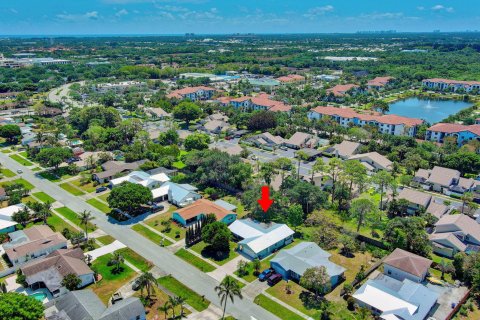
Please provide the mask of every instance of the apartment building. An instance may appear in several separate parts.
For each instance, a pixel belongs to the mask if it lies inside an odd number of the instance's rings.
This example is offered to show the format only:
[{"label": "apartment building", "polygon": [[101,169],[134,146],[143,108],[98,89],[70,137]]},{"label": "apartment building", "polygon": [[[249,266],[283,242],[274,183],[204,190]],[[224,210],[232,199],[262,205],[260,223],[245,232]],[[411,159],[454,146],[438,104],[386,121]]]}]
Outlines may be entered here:
[{"label": "apartment building", "polygon": [[428,89],[442,91],[451,90],[455,92],[462,89],[466,92],[471,92],[475,90],[480,91],[480,81],[463,81],[446,79],[438,78],[434,78],[432,79],[426,79],[422,80],[422,85]]}]

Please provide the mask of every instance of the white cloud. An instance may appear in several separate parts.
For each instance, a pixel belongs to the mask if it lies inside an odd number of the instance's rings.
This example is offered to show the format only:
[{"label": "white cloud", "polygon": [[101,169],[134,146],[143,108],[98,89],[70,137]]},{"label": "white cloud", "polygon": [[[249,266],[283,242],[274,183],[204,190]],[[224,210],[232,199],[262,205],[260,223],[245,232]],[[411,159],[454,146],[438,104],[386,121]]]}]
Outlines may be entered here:
[{"label": "white cloud", "polygon": [[92,20],[97,20],[99,19],[99,15],[97,11],[92,11],[82,14],[72,14],[66,13],[58,14],[56,15],[57,19],[64,20],[62,21],[78,22]]},{"label": "white cloud", "polygon": [[443,11],[450,13],[454,12],[454,8],[452,7],[445,7],[444,5],[438,4],[436,5],[431,8],[434,11],[438,11],[436,12]]},{"label": "white cloud", "polygon": [[319,16],[321,16],[329,12],[332,12],[334,9],[335,8],[331,5],[325,5],[327,6],[316,7],[309,9],[303,16],[310,19],[313,19]]},{"label": "white cloud", "polygon": [[129,12],[125,9],[122,9],[118,11],[115,14],[115,16],[120,17],[127,15],[128,15]]}]

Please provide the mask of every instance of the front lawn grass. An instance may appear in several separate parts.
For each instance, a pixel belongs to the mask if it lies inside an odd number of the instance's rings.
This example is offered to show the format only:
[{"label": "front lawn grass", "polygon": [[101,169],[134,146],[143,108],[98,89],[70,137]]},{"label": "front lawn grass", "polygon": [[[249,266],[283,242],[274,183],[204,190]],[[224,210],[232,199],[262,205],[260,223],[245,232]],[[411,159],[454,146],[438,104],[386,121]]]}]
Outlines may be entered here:
[{"label": "front lawn grass", "polygon": [[73,233],[79,232],[78,231],[57,215],[53,212],[51,216],[47,218],[47,224],[52,227],[53,230],[57,232],[62,232],[65,228],[69,230]]},{"label": "front lawn grass", "polygon": [[130,268],[124,264],[122,264],[122,271],[119,273],[114,272],[114,266],[108,266],[108,264],[113,255],[108,254],[97,258],[92,264],[92,268],[96,270],[102,276],[102,280],[94,284],[90,287],[97,295],[101,299],[103,303],[108,304],[108,302],[113,293],[114,293],[121,287],[129,281],[135,277],[136,273]]},{"label": "front lawn grass", "polygon": [[15,184],[22,184],[26,190],[32,190],[34,187],[31,183],[26,180],[22,178],[14,180],[4,182],[0,185],[5,186]]},{"label": "front lawn grass", "polygon": [[116,239],[109,235],[105,235],[97,238],[96,239],[104,245],[108,245],[114,242]]},{"label": "front lawn grass", "polygon": [[[69,220],[83,230],[84,230],[85,226],[81,224],[81,221],[79,215],[69,208],[67,207],[59,207],[61,208],[53,209],[56,211],[67,219]],[[86,225],[88,226],[88,231],[91,232],[95,230],[96,226],[90,222]]]},{"label": "front lawn grass", "polygon": [[300,316],[286,308],[262,294],[261,294],[256,297],[255,296],[254,302],[268,311],[275,315],[281,319],[290,320],[303,320],[304,318]]},{"label": "front lawn grass", "polygon": [[49,171],[44,171],[38,174],[38,175],[45,179],[46,179],[52,182],[59,182],[61,180],[60,177],[59,177],[53,173]]},{"label": "front lawn grass", "polygon": [[82,191],[83,190],[78,189],[72,185],[68,183],[63,183],[59,185],[60,187],[73,195],[78,196],[86,194]]},{"label": "front lawn grass", "polygon": [[136,267],[143,272],[146,272],[150,270],[153,266],[153,264],[149,261],[144,258],[136,252],[129,248],[124,248],[116,251],[120,253],[121,253],[123,257]]},{"label": "front lawn grass", "polygon": [[[180,240],[185,238],[186,229],[182,227],[175,222],[171,220],[171,213],[177,209],[174,205],[168,211],[158,216],[156,216],[145,221],[146,224],[173,239]],[[166,230],[165,226],[161,223],[166,221],[170,221],[170,230]],[[177,231],[178,233],[178,239],[177,236]]]},{"label": "front lawn grass", "polygon": [[10,170],[5,168],[4,168],[2,169],[1,170],[1,174],[5,177],[7,178],[14,177],[16,174]]},{"label": "front lawn grass", "polygon": [[200,312],[208,308],[210,301],[204,298],[200,295],[187,287],[180,282],[172,276],[166,276],[160,278],[157,280],[159,284],[176,295],[186,298],[186,303],[196,310]]},{"label": "front lawn grass", "polygon": [[45,203],[50,202],[48,203],[52,203],[56,201],[54,198],[47,194],[43,192],[35,192],[37,193],[33,193],[32,195],[41,201]]},{"label": "front lawn grass", "polygon": [[[246,270],[246,273],[242,275],[239,274],[238,271],[235,271],[234,274],[248,282],[253,282],[259,277],[255,275],[255,271],[253,267],[253,263],[252,262],[248,262]],[[261,263],[260,272],[261,272],[266,269],[270,268],[270,262],[271,258],[273,258],[274,254],[267,259],[261,260],[260,263]]]},{"label": "front lawn grass", "polygon": [[208,246],[209,245],[202,241],[192,246],[191,249],[198,253],[202,255],[202,257],[206,258],[220,265],[222,265],[230,261],[239,255],[236,251],[237,245],[237,244],[233,242],[230,242],[230,249],[228,253],[224,255],[220,256],[219,256],[215,253],[210,251]]},{"label": "front lawn grass", "polygon": [[92,198],[86,201],[86,202],[106,214],[110,212],[111,210],[107,204],[105,204],[97,199],[96,198]]},{"label": "front lawn grass", "polygon": [[108,203],[107,201],[108,195],[109,197],[110,192],[107,192],[97,197],[98,198],[103,201],[103,202]]},{"label": "front lawn grass", "polygon": [[189,252],[189,251],[182,248],[174,254],[204,272],[210,272],[215,270],[216,268],[202,259]]},{"label": "front lawn grass", "polygon": [[7,154],[12,152],[12,150],[10,149],[2,149],[1,152]]},{"label": "front lawn grass", "polygon": [[131,229],[135,231],[156,244],[160,245],[161,244],[163,240],[164,247],[168,246],[172,244],[169,240],[156,233],[152,231],[146,227],[140,224],[137,224],[132,227],[133,228]]},{"label": "front lawn grass", "polygon": [[13,154],[13,155],[8,156],[17,162],[24,166],[32,166],[33,164],[33,163],[22,157],[17,154]]},{"label": "front lawn grass", "polygon": [[27,197],[22,197],[21,203],[22,202],[24,204],[26,204],[30,202],[35,203],[39,202],[31,196],[25,196]]},{"label": "front lawn grass", "polygon": [[19,152],[19,155],[25,158],[28,158],[28,153],[25,151],[21,151],[23,152]]},{"label": "front lawn grass", "polygon": [[82,184],[81,182],[81,178],[80,178],[70,181],[70,183],[88,193],[94,192],[96,189],[96,188],[93,184],[93,182],[90,182],[86,184]]}]

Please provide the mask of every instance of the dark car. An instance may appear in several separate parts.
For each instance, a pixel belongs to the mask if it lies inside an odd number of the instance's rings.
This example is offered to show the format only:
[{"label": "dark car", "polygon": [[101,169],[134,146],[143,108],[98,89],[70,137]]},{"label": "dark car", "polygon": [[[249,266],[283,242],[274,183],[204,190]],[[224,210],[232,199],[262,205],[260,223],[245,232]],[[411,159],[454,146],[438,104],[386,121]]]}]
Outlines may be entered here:
[{"label": "dark car", "polygon": [[99,186],[101,187],[96,188],[96,193],[99,193],[107,190],[108,188],[104,186]]},{"label": "dark car", "polygon": [[282,280],[282,276],[280,274],[276,273],[272,274],[267,280],[268,284],[271,286],[275,285],[276,284]]},{"label": "dark car", "polygon": [[137,278],[133,283],[132,286],[132,290],[137,291],[140,289],[141,282],[140,279]]},{"label": "dark car", "polygon": [[260,281],[264,281],[269,277],[272,275],[273,271],[272,269],[266,269],[260,273],[258,277]]},{"label": "dark car", "polygon": [[161,211],[164,210],[164,205],[160,204],[154,204],[152,207],[152,211],[155,212]]}]

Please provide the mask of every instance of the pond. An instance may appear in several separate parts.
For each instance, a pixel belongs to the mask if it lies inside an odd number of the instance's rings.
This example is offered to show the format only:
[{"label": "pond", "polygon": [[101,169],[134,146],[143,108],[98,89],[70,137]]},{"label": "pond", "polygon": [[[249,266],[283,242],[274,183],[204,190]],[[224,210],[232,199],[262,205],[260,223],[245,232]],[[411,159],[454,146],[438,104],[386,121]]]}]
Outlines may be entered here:
[{"label": "pond", "polygon": [[431,124],[442,121],[450,115],[455,114],[461,110],[472,106],[473,104],[468,102],[455,100],[437,100],[423,99],[414,97],[394,102],[389,105],[390,109],[389,113],[408,117],[424,119]]}]

